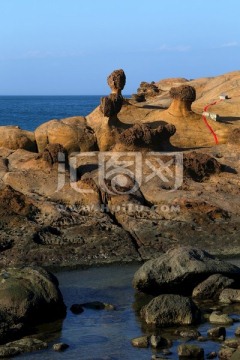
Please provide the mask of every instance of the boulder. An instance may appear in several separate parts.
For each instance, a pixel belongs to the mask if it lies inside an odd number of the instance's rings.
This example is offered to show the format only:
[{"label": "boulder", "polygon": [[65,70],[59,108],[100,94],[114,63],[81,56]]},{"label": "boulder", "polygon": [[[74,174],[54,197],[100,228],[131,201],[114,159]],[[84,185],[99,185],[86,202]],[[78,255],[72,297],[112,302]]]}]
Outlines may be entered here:
[{"label": "boulder", "polygon": [[238,302],[239,304],[240,300],[240,289],[225,288],[220,294],[219,297],[219,301],[223,303],[229,303],[227,304]]},{"label": "boulder", "polygon": [[204,281],[196,286],[193,291],[192,295],[193,297],[201,300],[206,299],[216,299],[224,288],[228,287],[234,284],[234,280],[231,279],[227,277],[223,276],[219,274],[216,274],[212,275]]},{"label": "boulder", "polygon": [[178,325],[189,325],[194,324],[199,322],[201,317],[200,312],[198,308],[193,302],[190,298],[178,295],[172,294],[168,294],[164,295],[160,295],[151,300],[148,304],[141,309],[140,313],[147,325],[154,327],[162,327]]},{"label": "boulder", "polygon": [[233,319],[231,317],[224,313],[222,313],[219,311],[213,311],[210,315],[209,319],[210,323],[224,325],[232,325],[233,323]]},{"label": "boulder", "polygon": [[77,152],[86,152],[90,151],[97,150],[96,139],[95,135],[92,129],[87,125],[84,117],[75,117],[71,118],[62,119],[61,121],[57,120],[51,120],[39,126],[35,131],[35,136],[38,148],[38,152],[42,152],[48,144],[60,144],[65,148],[68,153]]},{"label": "boulder", "polygon": [[200,346],[189,344],[182,344],[178,346],[178,353],[179,359],[196,359],[203,360],[204,358],[204,352],[203,348],[198,347]]},{"label": "boulder", "polygon": [[0,347],[0,358],[7,358],[11,357],[25,353],[28,353],[40,350],[46,349],[48,345],[47,343],[37,339],[33,338],[25,338],[11,342],[9,342],[1,346]]},{"label": "boulder", "polygon": [[156,295],[163,293],[168,293],[191,294],[196,285],[197,285],[211,275],[218,273],[233,278],[239,278],[240,271],[239,267],[218,259],[214,257],[205,251],[196,248],[186,247],[178,247],[178,248],[170,250],[155,259],[148,261],[141,266],[139,270],[134,274],[133,285],[135,289],[145,293]]},{"label": "boulder", "polygon": [[16,268],[5,268],[0,271],[0,318],[7,318],[10,323],[11,318],[13,323],[33,324],[45,322],[56,319],[61,318],[65,316],[66,308],[64,304],[62,296],[58,287],[58,282],[55,276],[42,268],[26,266],[28,267]]},{"label": "boulder", "polygon": [[0,147],[2,147],[15,150],[20,149],[24,149],[33,152],[37,152],[37,147],[36,145],[34,133],[32,132],[20,129],[18,126],[0,126]]}]

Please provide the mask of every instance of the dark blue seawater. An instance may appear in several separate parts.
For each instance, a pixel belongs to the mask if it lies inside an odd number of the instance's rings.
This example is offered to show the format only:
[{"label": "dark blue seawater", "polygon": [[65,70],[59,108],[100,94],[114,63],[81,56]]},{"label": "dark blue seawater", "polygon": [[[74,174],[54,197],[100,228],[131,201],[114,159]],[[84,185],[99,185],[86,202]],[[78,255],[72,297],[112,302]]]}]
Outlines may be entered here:
[{"label": "dark blue seawater", "polygon": [[25,130],[33,131],[44,122],[54,119],[60,119],[73,116],[85,116],[91,112],[95,108],[99,105],[101,96],[99,94],[95,96],[0,96],[0,126],[5,125],[16,125]]}]

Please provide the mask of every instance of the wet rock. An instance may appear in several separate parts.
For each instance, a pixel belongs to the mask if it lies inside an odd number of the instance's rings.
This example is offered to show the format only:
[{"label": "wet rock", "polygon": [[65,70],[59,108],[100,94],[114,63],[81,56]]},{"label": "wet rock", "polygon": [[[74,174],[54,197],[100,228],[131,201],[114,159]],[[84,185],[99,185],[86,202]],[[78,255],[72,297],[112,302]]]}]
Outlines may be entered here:
[{"label": "wet rock", "polygon": [[175,334],[180,336],[184,338],[194,339],[198,339],[201,335],[201,334],[198,330],[194,329],[187,329],[183,330],[177,330],[175,333]]},{"label": "wet rock", "polygon": [[235,330],[235,334],[236,336],[240,336],[240,327],[237,327]]},{"label": "wet rock", "polygon": [[217,352],[213,351],[214,352],[210,352],[210,353],[206,355],[206,359],[213,359],[217,358],[218,355]]},{"label": "wet rock", "polygon": [[90,309],[99,310],[114,310],[116,309],[114,305],[112,304],[105,303],[98,301],[92,301],[94,302],[90,302],[82,304],[81,305],[82,307]]},{"label": "wet rock", "polygon": [[77,304],[73,304],[70,308],[71,312],[75,314],[81,314],[84,310],[82,306],[83,305]]},{"label": "wet rock", "polygon": [[217,339],[222,338],[220,339],[225,340],[226,336],[226,328],[224,327],[216,327],[209,329],[207,332],[207,333],[209,337]]},{"label": "wet rock", "polygon": [[184,344],[178,346],[178,355],[180,359],[184,358],[193,359],[198,359],[203,360],[204,358],[204,350],[196,345]]},{"label": "wet rock", "polygon": [[193,291],[192,296],[200,300],[207,299],[214,299],[218,298],[219,295],[222,290],[234,284],[234,280],[219,274],[215,274],[213,275],[212,275],[204,281],[196,286]]},{"label": "wet rock", "polygon": [[231,303],[240,302],[240,291],[239,289],[235,289],[227,288],[222,291],[219,296],[219,301],[223,303]]},{"label": "wet rock", "polygon": [[205,251],[196,248],[184,247],[178,247],[178,248],[170,250],[156,259],[147,261],[134,275],[133,284],[134,288],[142,292],[143,292],[155,295],[162,293],[168,293],[191,294],[195,286],[213,274],[219,273],[232,278],[239,278],[240,269],[236,266],[220,260],[214,257]]},{"label": "wet rock", "polygon": [[148,348],[149,344],[149,338],[146,336],[141,336],[143,337],[138,337],[131,340],[131,342],[134,347],[143,348]]},{"label": "wet rock", "polygon": [[233,323],[233,319],[226,314],[222,313],[219,311],[216,311],[212,312],[209,318],[210,323],[220,324],[225,325],[232,325]]},{"label": "wet rock", "polygon": [[60,318],[65,316],[66,310],[61,293],[58,287],[58,282],[55,276],[41,268],[27,266],[29,267],[17,268],[5,268],[0,271],[0,314],[4,316],[9,313],[14,322],[29,324],[40,323]]},{"label": "wet rock", "polygon": [[59,352],[65,351],[68,347],[69,349],[69,345],[65,343],[57,343],[53,345],[53,350]]},{"label": "wet rock", "polygon": [[26,353],[32,352],[45,349],[48,347],[47,343],[37,339],[33,338],[23,338],[23,339],[8,343],[5,344],[0,346],[0,358],[7,358],[21,354]]},{"label": "wet rock", "polygon": [[171,347],[172,345],[172,341],[170,340],[157,335],[151,335],[150,339],[150,343],[151,347],[155,348],[166,347]]},{"label": "wet rock", "polygon": [[230,348],[237,349],[240,345],[240,340],[235,338],[229,338],[224,341],[224,345],[225,345]]},{"label": "wet rock", "polygon": [[240,358],[240,349],[237,349],[233,354],[230,359],[231,360],[239,360]]},{"label": "wet rock", "polygon": [[159,327],[179,325],[188,325],[200,322],[200,311],[190,298],[184,297],[183,296],[168,294],[170,295],[160,295],[152,300],[145,306],[141,309],[140,313],[147,325],[155,327]]},{"label": "wet rock", "polygon": [[222,348],[218,353],[218,356],[220,360],[228,360],[232,359],[232,355],[234,354],[235,350],[235,349],[227,347]]}]

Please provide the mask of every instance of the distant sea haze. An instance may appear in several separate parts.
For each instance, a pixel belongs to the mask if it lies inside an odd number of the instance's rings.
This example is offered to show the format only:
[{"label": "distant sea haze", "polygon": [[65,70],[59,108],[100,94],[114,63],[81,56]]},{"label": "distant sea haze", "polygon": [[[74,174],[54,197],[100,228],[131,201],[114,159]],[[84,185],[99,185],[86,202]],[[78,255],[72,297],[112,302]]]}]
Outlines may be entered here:
[{"label": "distant sea haze", "polygon": [[85,116],[95,109],[99,105],[101,96],[104,95],[97,95],[95,96],[0,96],[0,126],[5,125],[16,125],[23,129],[32,131],[36,129],[39,125],[52,119],[60,119],[75,116]]}]

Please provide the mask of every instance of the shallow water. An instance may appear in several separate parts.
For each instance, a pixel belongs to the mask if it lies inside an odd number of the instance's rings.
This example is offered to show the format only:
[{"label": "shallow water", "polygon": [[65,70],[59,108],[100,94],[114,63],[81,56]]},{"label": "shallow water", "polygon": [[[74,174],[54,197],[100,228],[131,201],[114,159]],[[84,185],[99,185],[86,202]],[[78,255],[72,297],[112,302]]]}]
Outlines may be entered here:
[{"label": "shallow water", "polygon": [[[62,271],[56,274],[59,280],[61,290],[63,294],[64,300],[68,308],[67,315],[63,323],[56,323],[51,326],[45,326],[39,329],[45,334],[48,333],[49,348],[48,350],[20,356],[21,359],[31,359],[48,360],[60,359],[105,360],[150,359],[153,354],[161,354],[161,350],[157,352],[151,349],[139,349],[132,347],[131,342],[132,338],[146,334],[142,328],[140,322],[133,307],[135,301],[134,292],[131,284],[134,272],[139,268],[139,264],[129,265],[114,265],[97,268],[92,268],[84,270]],[[116,305],[116,310],[109,311],[105,310],[97,310],[85,309],[83,313],[79,315],[73,315],[69,309],[73,303],[86,303],[84,302],[99,301]],[[175,337],[171,328],[161,335],[174,339],[174,344],[170,349],[172,354],[167,356],[168,359],[178,359],[177,352],[177,346],[182,342]],[[198,344],[204,348],[206,354],[211,351],[218,350],[221,343],[209,341]],[[54,352],[51,348],[54,342],[65,342],[70,345],[69,349],[62,353]],[[203,336],[207,336],[207,331],[210,327],[208,323],[204,323],[197,328]],[[227,328],[227,337],[233,337],[235,329],[240,323],[236,322],[233,326]],[[240,312],[240,305],[229,310],[232,316],[238,319]],[[231,261],[239,266],[240,262],[238,258]]]}]

